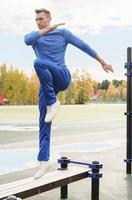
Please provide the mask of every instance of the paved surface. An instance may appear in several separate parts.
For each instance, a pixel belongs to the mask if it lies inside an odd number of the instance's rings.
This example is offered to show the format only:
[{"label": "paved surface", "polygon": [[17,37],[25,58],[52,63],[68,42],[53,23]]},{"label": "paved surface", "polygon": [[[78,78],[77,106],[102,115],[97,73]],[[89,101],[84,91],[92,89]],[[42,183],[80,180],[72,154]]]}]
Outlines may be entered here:
[{"label": "paved surface", "polygon": [[[58,154],[67,156],[76,160],[90,162],[97,160],[103,163],[103,177],[100,181],[100,200],[132,200],[132,175],[126,175],[126,170],[124,160],[126,157],[126,142],[125,123],[125,119],[123,115],[117,118],[116,109],[114,115],[109,118],[107,115],[107,113],[105,118],[98,118],[93,123],[93,119],[89,122],[90,121],[80,119],[77,121],[73,120],[71,123],[67,122],[58,123],[58,121],[55,122],[52,137],[52,147],[58,147]],[[33,148],[37,148],[37,140],[36,129],[34,132],[26,131],[20,131],[12,132],[12,134],[17,135],[18,132],[22,135],[20,138],[16,136],[16,143],[13,143],[12,136],[9,136],[7,129],[2,137],[2,130],[0,136],[2,139],[7,133],[8,137],[9,143],[5,143],[0,145],[0,149],[10,149]],[[69,187],[69,200],[90,200],[90,187],[91,182],[90,178],[84,180],[70,184]],[[28,169],[9,174],[4,175],[0,177],[0,184],[32,176],[34,175],[36,168],[28,168]],[[59,188],[48,192],[27,199],[29,200],[59,200]],[[58,164],[54,164],[50,171],[55,170],[58,166]],[[28,122],[24,122],[24,127],[32,124]],[[70,150],[68,145],[73,146]],[[93,146],[92,150],[90,145],[94,145]],[[26,134],[27,136],[28,139],[26,141]],[[66,148],[61,149],[62,146]],[[33,122],[34,126],[37,125]],[[4,126],[6,124],[3,122]],[[86,144],[88,145],[86,149]],[[97,148],[93,148],[96,146]]]},{"label": "paved surface", "polygon": [[[60,153],[60,155],[65,155],[71,158],[82,161],[91,162],[94,160],[97,160],[104,164],[102,170],[103,174],[103,178],[101,179],[100,190],[100,200],[132,200],[132,175],[126,175],[125,170],[125,164],[123,161],[125,157],[125,138],[122,136],[126,134],[124,129],[116,129],[114,130],[106,131],[98,133],[92,133],[91,136],[88,134],[77,135],[77,136],[73,135],[68,139],[66,136],[54,137],[52,144],[58,146],[63,144],[65,145],[71,143],[74,145],[80,142],[82,144],[87,142],[105,145],[109,144],[104,149],[100,148],[94,150],[92,152],[88,150],[87,152],[81,151],[76,152],[76,149],[71,152],[66,150]],[[90,179],[86,179],[88,180],[83,180],[69,185],[69,199],[73,200],[76,199],[84,200],[86,199],[90,199]],[[14,180],[32,176],[35,172],[35,168],[31,168],[33,169],[28,169],[21,172],[14,173],[3,176],[1,176],[1,183],[7,181],[12,181]],[[59,188],[50,192],[44,193],[44,196],[36,196],[28,199],[51,199],[54,197],[55,200],[59,199]],[[57,168],[57,163],[50,169],[53,170]],[[34,145],[36,143],[34,140]]]}]

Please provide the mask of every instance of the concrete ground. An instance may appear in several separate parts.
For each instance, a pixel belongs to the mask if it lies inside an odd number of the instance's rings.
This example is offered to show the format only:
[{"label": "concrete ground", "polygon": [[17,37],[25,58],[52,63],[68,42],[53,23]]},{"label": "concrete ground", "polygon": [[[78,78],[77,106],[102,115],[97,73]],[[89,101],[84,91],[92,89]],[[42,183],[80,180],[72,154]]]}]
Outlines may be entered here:
[{"label": "concrete ground", "polygon": [[[73,149],[70,151],[66,149],[61,151],[59,155],[64,155],[69,157],[72,159],[80,161],[91,162],[96,159],[104,165],[102,170],[103,176],[100,180],[100,200],[132,200],[132,175],[126,175],[126,167],[124,161],[126,157],[126,143],[125,118],[122,114],[125,110],[124,105],[110,106],[114,111],[110,117],[110,112],[103,113],[105,117],[101,116],[98,119],[96,115],[94,123],[92,123],[94,118],[90,121],[84,120],[71,119],[73,123],[69,123],[69,117],[68,122],[62,121],[60,125],[58,120],[54,122],[55,129],[53,129],[52,144],[51,142],[52,147],[57,146],[63,145],[65,146],[71,144],[74,146],[76,144],[98,144],[100,148],[87,149]],[[69,185],[69,200],[86,200],[90,199],[91,189],[91,182],[90,178],[82,180]],[[12,142],[9,135],[8,138],[10,142],[1,144],[0,149],[24,148],[28,148],[37,147],[37,136],[34,131],[32,135],[32,140],[28,139],[25,143],[25,139],[16,139],[16,143]],[[0,184],[29,177],[34,175],[36,168],[28,168],[28,169],[0,176]],[[59,198],[59,188],[30,198],[27,200],[58,200]],[[54,164],[50,171],[56,170],[59,164]],[[25,135],[30,132],[20,132],[26,137]],[[80,113],[84,107],[80,107]],[[101,108],[97,106],[96,111]],[[23,123],[28,125],[29,121]],[[98,110],[97,115],[101,112]],[[104,148],[101,148],[100,149],[101,144]],[[4,121],[0,124],[3,125]],[[4,133],[1,130],[0,133]],[[34,125],[34,122],[31,124]],[[7,130],[5,133],[7,134]]]}]

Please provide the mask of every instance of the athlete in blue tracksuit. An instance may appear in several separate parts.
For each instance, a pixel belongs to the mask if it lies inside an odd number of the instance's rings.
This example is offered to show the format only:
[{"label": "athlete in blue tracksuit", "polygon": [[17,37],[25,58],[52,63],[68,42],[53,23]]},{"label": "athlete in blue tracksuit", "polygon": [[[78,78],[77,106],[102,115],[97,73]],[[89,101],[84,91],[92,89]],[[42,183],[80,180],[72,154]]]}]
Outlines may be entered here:
[{"label": "athlete in blue tracksuit", "polygon": [[39,9],[41,10],[36,10],[36,21],[39,29],[38,31],[34,31],[26,35],[25,36],[25,42],[27,45],[31,45],[35,53],[37,58],[34,62],[34,67],[40,82],[39,103],[40,118],[39,119],[39,148],[38,161],[48,161],[50,156],[50,144],[51,122],[46,123],[45,118],[47,110],[47,106],[53,105],[56,101],[56,96],[58,92],[63,91],[67,89],[71,82],[71,75],[69,70],[65,64],[65,52],[68,44],[72,44],[90,56],[96,59],[101,63],[104,70],[108,71],[108,70],[112,71],[111,65],[105,63],[105,61],[97,55],[97,53],[87,44],[85,42],[74,35],[68,30],[63,28],[59,30],[57,27],[63,24],[57,24],[50,26],[51,15],[48,10],[43,9]]}]

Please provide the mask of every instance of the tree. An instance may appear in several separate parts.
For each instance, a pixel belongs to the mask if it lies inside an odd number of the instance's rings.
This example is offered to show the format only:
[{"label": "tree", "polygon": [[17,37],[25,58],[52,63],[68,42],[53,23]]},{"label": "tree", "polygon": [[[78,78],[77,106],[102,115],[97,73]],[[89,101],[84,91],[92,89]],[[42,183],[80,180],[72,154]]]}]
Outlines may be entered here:
[{"label": "tree", "polygon": [[4,90],[4,89],[6,82],[7,73],[7,69],[6,64],[4,64],[0,66],[0,95],[5,95]]},{"label": "tree", "polygon": [[38,98],[39,86],[39,82],[37,77],[35,73],[33,72],[32,71],[32,75],[28,82],[28,99],[27,103],[33,105],[33,104],[37,104],[38,102]]},{"label": "tree", "polygon": [[102,90],[102,94],[100,98],[100,100],[104,102],[108,102],[108,94],[106,90]]},{"label": "tree", "polygon": [[115,87],[112,82],[111,82],[107,91],[108,97],[110,101],[116,100],[115,99],[117,92],[115,88]]},{"label": "tree", "polygon": [[122,84],[123,80],[118,80],[114,79],[113,81],[112,79],[112,82],[115,87],[118,87]]},{"label": "tree", "polygon": [[[126,89],[127,91],[126,81],[122,80],[117,80],[115,79],[110,82],[107,80],[105,80],[100,83],[96,81],[92,81],[90,75],[87,71],[83,70],[76,69],[72,74],[72,82],[69,88],[65,91],[58,94],[58,97],[62,104],[82,104],[87,103],[90,99],[101,101],[125,101],[126,99]],[[27,77],[23,72],[11,66],[8,69],[5,63],[4,65],[0,65],[0,95],[1,95],[8,99],[12,105],[29,104],[33,105],[38,103],[39,82],[37,76],[34,72],[32,73],[31,77]]]},{"label": "tree", "polygon": [[100,88],[103,89],[107,90],[109,88],[110,82],[106,79],[107,80],[103,80],[101,84]]},{"label": "tree", "polygon": [[100,87],[101,89],[101,84],[98,82],[94,80],[92,82],[94,93],[95,95],[96,93],[97,92]]},{"label": "tree", "polygon": [[11,66],[7,73],[6,79],[6,83],[4,87],[4,95],[5,95],[7,99],[9,99],[11,104],[15,105],[22,104],[26,104],[27,100],[28,83],[28,79],[23,72],[16,69],[15,69]]}]

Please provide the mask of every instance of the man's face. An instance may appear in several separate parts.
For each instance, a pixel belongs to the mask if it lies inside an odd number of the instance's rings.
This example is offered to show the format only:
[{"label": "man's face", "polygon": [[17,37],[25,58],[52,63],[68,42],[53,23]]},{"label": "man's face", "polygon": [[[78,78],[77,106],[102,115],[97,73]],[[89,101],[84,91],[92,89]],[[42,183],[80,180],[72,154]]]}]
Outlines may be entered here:
[{"label": "man's face", "polygon": [[47,15],[43,12],[36,14],[36,22],[39,29],[42,29],[50,25],[51,17]]}]

